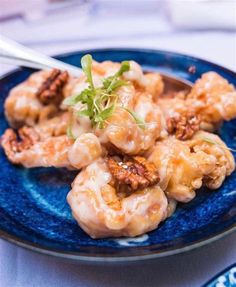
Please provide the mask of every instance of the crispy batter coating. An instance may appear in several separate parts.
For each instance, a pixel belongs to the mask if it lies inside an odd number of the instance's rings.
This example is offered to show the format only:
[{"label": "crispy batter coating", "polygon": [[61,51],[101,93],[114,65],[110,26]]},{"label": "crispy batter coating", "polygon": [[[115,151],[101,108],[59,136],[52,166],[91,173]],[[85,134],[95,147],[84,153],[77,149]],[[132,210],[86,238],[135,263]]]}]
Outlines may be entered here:
[{"label": "crispy batter coating", "polygon": [[24,127],[19,130],[19,141],[17,138],[17,134],[11,129],[6,130],[1,139],[2,146],[9,160],[15,164],[20,164],[28,168],[37,167],[63,167],[71,169],[79,169],[89,164],[101,156],[103,151],[99,141],[94,134],[88,133],[83,134],[74,141],[70,139],[65,135],[51,136],[41,136],[34,128]]},{"label": "crispy batter coating", "polygon": [[28,149],[34,144],[38,141],[39,141],[39,134],[32,128],[25,126],[18,131],[20,140],[22,141],[18,142],[17,143],[17,147],[18,145],[17,151],[21,151],[25,149]]},{"label": "crispy batter coating", "polygon": [[[177,201],[184,202],[188,202],[195,197],[195,190],[202,186],[202,172],[199,167],[199,161],[203,162],[207,158],[203,156],[198,160],[195,155],[191,153],[190,149],[185,142],[178,140],[174,137],[170,137],[163,141],[157,142],[151,154],[149,155],[148,160],[154,163],[158,171],[160,178],[159,186],[165,191],[168,198],[173,199]],[[211,166],[214,164],[209,158],[209,165]]]},{"label": "crispy batter coating", "polygon": [[200,132],[196,133],[192,140],[190,140],[188,144],[191,149],[197,154],[203,153],[208,155],[210,157],[214,157],[215,163],[213,167],[210,171],[204,173],[204,177],[203,179],[204,183],[208,188],[212,189],[216,189],[220,187],[227,176],[228,176],[234,171],[235,167],[235,163],[234,158],[232,154],[223,141],[217,135],[203,131],[198,131]]},{"label": "crispy batter coating", "polygon": [[122,185],[126,185],[130,187],[133,191],[139,189],[143,189],[149,186],[155,185],[159,180],[158,172],[153,164],[149,162],[143,157],[136,156],[134,157],[125,159],[122,161],[118,161],[112,157],[107,157],[107,161],[109,169],[115,181],[118,186]]},{"label": "crispy batter coating", "polygon": [[139,97],[138,98],[133,106],[127,108],[134,111],[139,117],[145,121],[144,128],[137,123],[127,110],[123,109],[119,107],[115,110],[114,114],[107,120],[107,124],[104,129],[100,129],[96,130],[96,134],[100,137],[102,144],[111,144],[125,154],[132,155],[137,155],[141,154],[155,144],[155,141],[159,138],[161,133],[163,130],[162,114],[160,109],[158,105],[154,103],[152,98],[149,94],[143,93],[139,93],[135,95]]},{"label": "crispy batter coating", "polygon": [[197,117],[199,117],[201,120],[200,128],[205,130],[212,131],[216,130],[221,122],[224,120],[230,120],[236,117],[236,92],[234,86],[228,83],[228,81],[223,78],[215,72],[209,72],[202,75],[200,79],[196,81],[190,93],[183,98],[180,97],[168,98],[161,97],[158,102],[167,122],[171,118],[175,118],[180,119],[185,117],[186,113],[191,113]]},{"label": "crispy batter coating", "polygon": [[12,89],[9,94],[5,102],[5,114],[8,121],[11,126],[15,128],[19,128],[25,125],[33,126],[42,118],[48,118],[53,116],[57,113],[58,109],[54,104],[43,105],[37,96],[37,92],[45,80],[50,75],[50,71],[41,71],[34,73],[27,79],[23,82]]},{"label": "crispy batter coating", "polygon": [[233,91],[235,90],[234,86],[221,76],[215,72],[208,72],[203,74],[201,78],[196,81],[188,97],[189,98],[199,99],[207,101],[207,97],[209,96],[228,93]]},{"label": "crispy batter coating", "polygon": [[130,70],[124,73],[123,77],[127,80],[132,82],[137,90],[140,91],[145,92],[150,95],[152,96],[153,100],[156,100],[163,93],[164,89],[164,83],[162,78],[160,74],[156,73],[144,73],[141,66],[135,62],[134,61],[130,61]]},{"label": "crispy batter coating", "polygon": [[212,189],[220,188],[226,176],[230,175],[235,168],[234,157],[220,138],[216,135],[203,131],[198,131],[190,141],[181,141],[171,137],[161,142],[157,142],[155,147],[150,155],[148,159],[155,164],[160,176],[160,186],[166,193],[168,197],[181,202],[187,202],[195,197],[195,190],[199,189],[203,184]]},{"label": "crispy batter coating", "polygon": [[71,168],[72,166],[68,159],[68,150],[73,143],[67,136],[50,137],[43,140],[39,140],[39,136],[33,128],[24,127],[20,130],[19,134],[20,140],[17,139],[17,134],[11,129],[7,129],[1,138],[1,144],[8,158],[12,163],[16,164],[20,164],[28,168],[35,167],[48,167],[52,166],[57,167],[64,167]]},{"label": "crispy batter coating", "polygon": [[204,105],[199,108],[199,113],[201,113],[203,120],[210,123],[216,124],[224,120],[229,120],[236,117],[236,93],[235,89],[233,85],[229,84],[229,82],[218,74],[214,72],[209,72],[204,74],[203,74],[201,78],[197,80],[187,98],[192,103],[196,102],[200,102]]},{"label": "crispy batter coating", "polygon": [[40,120],[38,124],[34,126],[34,128],[40,136],[40,139],[44,139],[49,137],[53,137],[62,135],[66,135],[69,119],[70,116],[68,112],[60,112],[56,114],[56,116],[50,119],[44,119]]},{"label": "crispy batter coating", "polygon": [[14,162],[14,159],[15,153],[22,152],[23,150],[27,150],[34,144],[39,140],[39,136],[35,130],[31,128],[27,127],[24,127],[19,130],[19,139],[18,141],[17,134],[11,129],[7,129],[1,139],[1,144],[4,149],[5,152],[10,161]]}]

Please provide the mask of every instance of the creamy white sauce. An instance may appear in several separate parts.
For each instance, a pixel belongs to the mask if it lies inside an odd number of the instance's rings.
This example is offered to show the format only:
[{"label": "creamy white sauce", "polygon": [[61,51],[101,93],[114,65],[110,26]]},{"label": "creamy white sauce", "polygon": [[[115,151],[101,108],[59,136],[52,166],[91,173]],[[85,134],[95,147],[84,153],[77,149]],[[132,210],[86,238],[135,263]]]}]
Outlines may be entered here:
[{"label": "creamy white sauce", "polygon": [[133,238],[122,238],[114,239],[114,241],[118,244],[122,246],[136,246],[140,244],[138,243],[143,243],[147,241],[149,238],[150,237],[146,234],[142,234],[144,235]]},{"label": "creamy white sauce", "polygon": [[[87,173],[90,175],[89,179],[85,180],[81,177],[78,181],[83,183],[84,184],[80,186],[80,188],[78,184],[78,190],[82,191],[87,190],[92,190],[98,193],[100,193],[100,191],[104,185],[108,183],[110,181],[111,177],[110,173],[106,170],[105,165],[101,159],[98,159],[98,160],[91,164],[87,169]],[[76,183],[77,185],[77,180]]]},{"label": "creamy white sauce", "polygon": [[147,116],[150,112],[155,113],[154,108],[154,104],[149,101],[146,98],[146,102],[145,100],[144,102],[145,98],[142,98],[142,102],[141,102],[135,107],[135,111],[141,118],[145,120]]}]

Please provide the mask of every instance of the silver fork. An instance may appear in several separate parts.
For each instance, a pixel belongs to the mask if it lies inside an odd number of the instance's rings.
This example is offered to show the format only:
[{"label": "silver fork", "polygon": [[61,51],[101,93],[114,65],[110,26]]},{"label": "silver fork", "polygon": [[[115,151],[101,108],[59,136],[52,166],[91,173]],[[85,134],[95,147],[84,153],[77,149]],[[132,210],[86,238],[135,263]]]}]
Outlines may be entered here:
[{"label": "silver fork", "polygon": [[48,56],[42,54],[38,52],[24,46],[3,36],[0,36],[0,62],[4,63],[16,65],[33,68],[40,69],[48,69],[57,68],[61,70],[67,70],[71,74],[75,76],[80,76],[82,72],[81,69]]}]

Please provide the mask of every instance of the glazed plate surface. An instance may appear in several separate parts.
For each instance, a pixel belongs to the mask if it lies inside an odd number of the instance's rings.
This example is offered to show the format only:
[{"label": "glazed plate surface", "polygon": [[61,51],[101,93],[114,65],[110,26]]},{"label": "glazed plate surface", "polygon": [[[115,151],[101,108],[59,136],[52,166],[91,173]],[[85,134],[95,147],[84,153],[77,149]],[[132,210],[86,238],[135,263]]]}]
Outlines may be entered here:
[{"label": "glazed plate surface", "polygon": [[[70,185],[77,173],[62,169],[44,168],[26,169],[14,166],[7,160],[1,148],[0,150],[0,236],[5,239],[27,248],[44,253],[71,259],[87,261],[134,261],[170,255],[189,250],[213,241],[231,232],[236,229],[236,176],[235,172],[228,178],[220,189],[216,191],[210,191],[206,189],[199,190],[196,198],[188,204],[180,204],[173,216],[160,225],[158,229],[142,236],[132,239],[102,239],[96,240],[92,239],[80,229],[72,217],[70,209],[66,201],[66,196],[70,189]],[[114,61],[133,60],[142,65],[144,69],[164,72],[193,82],[205,72],[214,70],[236,86],[236,74],[224,68],[202,60],[183,55],[161,51],[138,49],[102,49],[87,51],[77,52],[59,56],[61,60],[74,65],[79,65],[81,57],[87,53],[91,53],[94,59],[98,61],[110,60]],[[0,81],[0,135],[6,130],[7,124],[4,115],[3,104],[9,90],[29,76],[32,70],[26,69],[19,69],[3,77]],[[220,136],[230,148],[236,149],[236,121],[224,123],[219,132]],[[191,66],[195,67],[197,71],[193,74],[188,71]]]}]

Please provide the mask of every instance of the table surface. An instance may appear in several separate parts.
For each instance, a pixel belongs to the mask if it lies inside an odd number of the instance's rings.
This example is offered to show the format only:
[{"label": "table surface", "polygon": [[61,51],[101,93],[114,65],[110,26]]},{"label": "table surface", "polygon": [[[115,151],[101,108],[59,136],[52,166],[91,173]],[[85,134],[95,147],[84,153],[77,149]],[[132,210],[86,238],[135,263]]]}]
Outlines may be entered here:
[{"label": "table surface", "polygon": [[[131,286],[160,286],[175,287],[200,286],[220,271],[236,261],[236,234],[234,233],[218,241],[187,253],[136,264],[123,266],[109,265],[92,266],[77,264],[34,253],[15,246],[0,240],[0,287],[6,287],[10,286],[15,287],[41,286],[60,287],[68,286],[85,287],[100,287],[112,286],[116,287]],[[236,71],[236,34],[232,32],[213,31],[209,32],[187,32],[175,33],[167,29],[162,34],[160,31],[149,33],[142,27],[142,35],[116,32],[116,37],[107,37],[82,39],[75,37],[71,40],[37,41],[30,41],[25,35],[26,27],[21,27],[17,30],[13,29],[14,25],[11,23],[0,26],[0,32],[23,42],[38,50],[48,54],[52,54],[83,49],[99,47],[141,47],[168,50],[189,54],[212,61]],[[1,73],[12,67],[1,66]],[[140,20],[132,21],[133,26],[140,25]],[[46,27],[37,27],[38,33]],[[107,26],[104,22],[100,27]],[[149,22],[153,20],[146,18]]]}]

